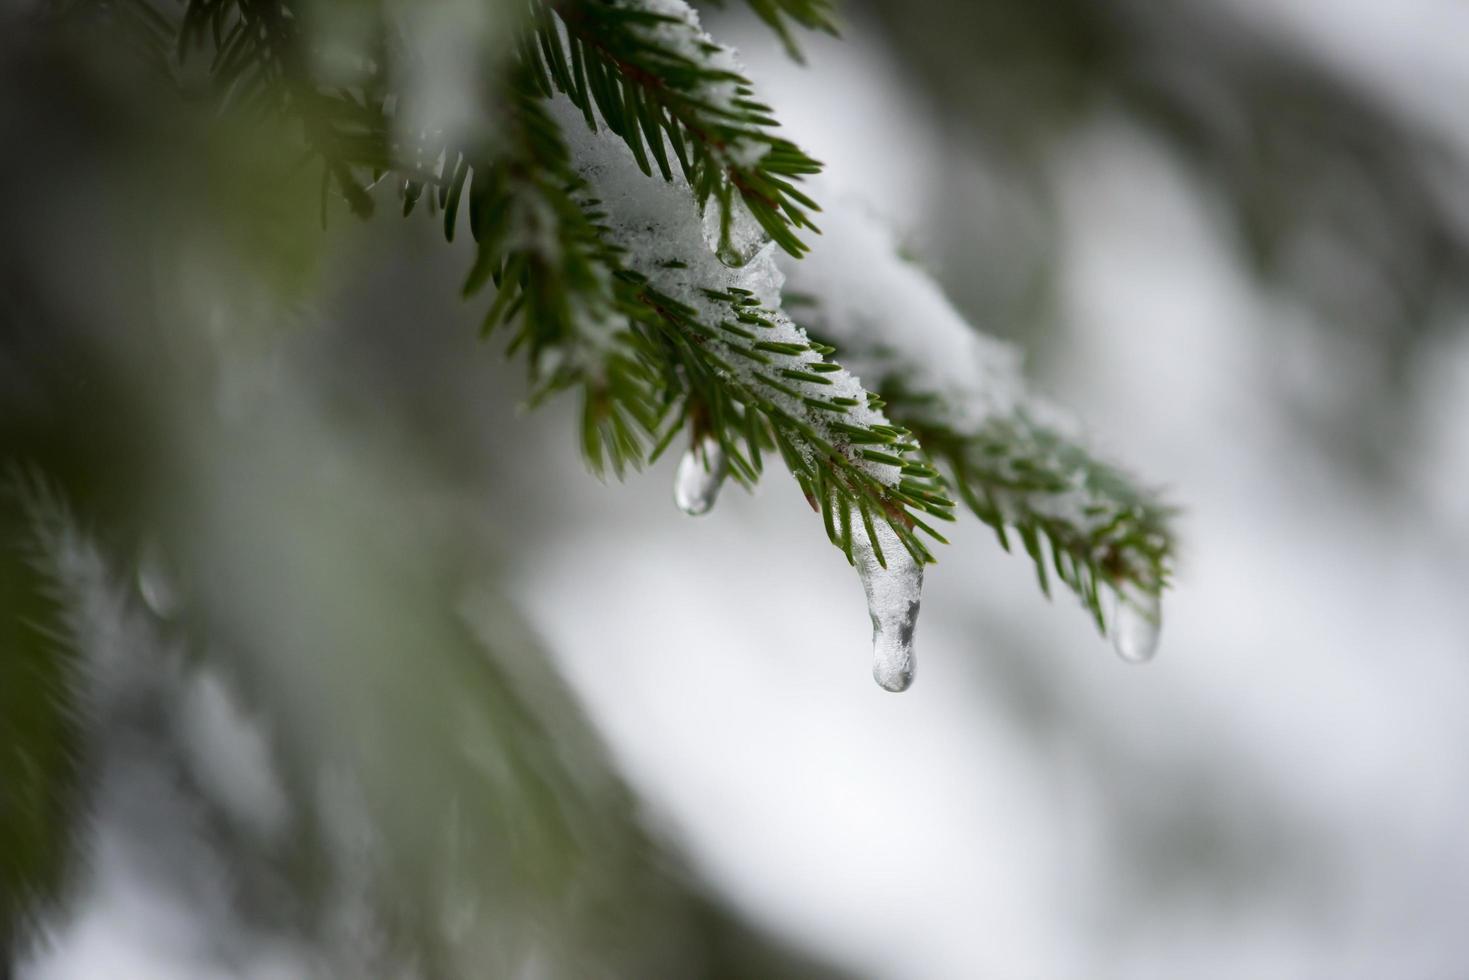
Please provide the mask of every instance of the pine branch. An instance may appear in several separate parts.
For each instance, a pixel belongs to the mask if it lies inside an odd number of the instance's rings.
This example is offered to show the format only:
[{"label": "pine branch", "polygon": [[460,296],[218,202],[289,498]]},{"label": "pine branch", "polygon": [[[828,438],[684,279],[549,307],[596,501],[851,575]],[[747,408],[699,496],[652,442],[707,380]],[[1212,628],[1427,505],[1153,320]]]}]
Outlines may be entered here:
[{"label": "pine branch", "polygon": [[[732,283],[740,276],[716,261],[697,235],[653,257],[625,231],[650,225],[625,213],[608,216],[605,203],[573,168],[574,159],[528,83],[523,83],[499,132],[512,135],[490,164],[456,164],[443,193],[445,234],[451,238],[465,185],[477,256],[465,287],[471,293],[493,278],[499,293],[486,319],[487,330],[506,322],[512,329],[511,350],[527,345],[534,371],[546,351],[552,365],[535,398],[581,383],[585,388],[582,441],[587,460],[599,473],[608,463],[618,475],[659,457],[688,419],[694,420],[695,437],[712,436],[740,482],[753,485],[763,469],[762,452],[778,449],[815,508],[823,511],[832,540],[851,557],[850,513],[889,524],[917,561],[933,560],[915,528],[943,540],[918,514],[952,520],[952,505],[935,482],[936,472],[906,455],[916,449],[907,432],[879,417],[878,402],[827,357],[833,349],[809,341],[784,315],[763,305],[752,291]],[[681,212],[681,229],[697,228],[695,204],[685,183],[658,188]],[[649,449],[643,441],[662,425],[662,434]],[[622,166],[634,165],[624,146]]]},{"label": "pine branch", "polygon": [[[529,0],[511,79],[498,102],[500,112],[476,133],[404,143],[392,79],[375,70],[357,91],[325,91],[310,79],[298,20],[265,0],[190,0],[179,48],[213,39],[216,82],[234,103],[248,98],[300,116],[306,141],[358,213],[372,206],[361,171],[398,176],[408,214],[425,193],[451,239],[464,212],[478,247],[465,295],[494,282],[497,295],[485,318],[485,333],[508,324],[511,351],[525,350],[535,385],[534,401],[575,386],[583,389],[582,447],[593,470],[618,474],[657,458],[687,421],[696,441],[712,439],[741,483],[753,483],[762,471],[762,453],[778,450],[836,542],[852,561],[854,522],[874,541],[872,521],[887,524],[919,563],[933,559],[914,531],[944,540],[922,517],[953,520],[948,483],[1008,547],[1007,527],[1016,530],[1048,592],[1051,571],[1080,597],[1106,630],[1100,588],[1155,597],[1166,585],[1172,545],[1166,508],[1022,406],[973,418],[984,392],[937,389],[909,370],[903,352],[874,346],[858,331],[817,323],[857,361],[883,398],[873,397],[779,310],[779,297],[752,289],[727,255],[740,206],[792,257],[807,253],[794,229],[813,228],[807,212],[817,206],[793,184],[820,166],[772,130],[776,125],[726,51],[708,39],[683,0]],[[627,240],[642,218],[607,214],[607,195],[587,182],[585,144],[571,153],[564,136],[581,126],[615,135],[629,160],[600,164],[615,169],[627,163],[698,208],[717,208],[719,263],[698,239],[652,254],[646,241]],[[826,5],[794,1],[776,6],[802,24],[817,18]],[[559,93],[579,115],[556,121],[542,104]],[[696,211],[677,222],[655,221],[663,232],[698,225]],[[898,323],[910,313],[900,303],[881,319]]]},{"label": "pine branch", "polygon": [[719,210],[722,244],[728,252],[735,196],[766,233],[793,257],[808,251],[796,230],[818,231],[809,214],[820,207],[795,184],[822,166],[793,143],[771,132],[778,126],[770,108],[755,99],[751,83],[740,73],[731,51],[714,43],[699,27],[696,15],[682,0],[561,0],[550,5],[533,0],[535,39],[521,43],[522,58],[534,69],[546,95],[558,90],[568,96],[592,126],[596,117],[628,144],[642,172],[651,176],[654,165],[667,181],[675,161],[703,207],[712,199]]},{"label": "pine branch", "polygon": [[[992,528],[1007,551],[1012,530],[1033,561],[1041,588],[1049,596],[1051,573],[1077,595],[1105,634],[1111,631],[1103,586],[1145,620],[1156,620],[1155,602],[1168,585],[1174,549],[1170,508],[1115,467],[1100,461],[1076,438],[1066,420],[1027,392],[1014,351],[973,331],[923,273],[900,256],[889,234],[857,204],[844,200],[827,216],[833,231],[824,248],[803,262],[786,265],[793,288],[786,301],[815,335],[841,346],[866,383],[881,393],[891,417],[915,434],[923,453],[973,513]],[[896,345],[889,324],[904,322],[907,332]]]},{"label": "pine branch", "polygon": [[[696,237],[651,265],[618,242],[619,229],[639,224],[624,214],[612,221],[584,182],[557,126],[537,101],[550,87],[534,74],[533,40],[521,44],[522,62],[491,148],[465,152],[449,148],[443,152],[437,198],[450,240],[464,209],[478,250],[464,288],[471,295],[493,280],[498,293],[485,319],[486,334],[505,323],[511,330],[510,350],[527,349],[537,388],[532,401],[580,384],[584,390],[582,449],[595,472],[609,467],[618,475],[659,457],[688,418],[699,436],[714,437],[740,482],[754,483],[762,469],[762,451],[778,449],[815,508],[823,511],[831,538],[852,559],[851,515],[887,523],[918,562],[933,558],[914,530],[944,540],[919,514],[952,521],[952,504],[937,485],[937,472],[907,455],[917,448],[906,431],[879,417],[879,403],[826,356],[833,350],[810,342],[780,312],[765,308],[751,291],[729,282],[730,274]],[[681,227],[698,227],[688,183],[670,171],[671,191],[687,201]],[[583,103],[576,128],[591,114],[591,130],[612,129],[594,103]],[[411,211],[423,189],[410,180],[405,187],[405,211]]]},{"label": "pine branch", "polygon": [[[694,441],[707,434],[717,442],[738,481],[753,486],[762,472],[762,450],[775,447],[814,508],[821,513],[829,539],[853,561],[852,514],[870,525],[875,519],[889,525],[916,562],[935,560],[914,530],[922,530],[941,543],[947,543],[919,514],[951,521],[953,505],[937,481],[937,473],[910,455],[918,448],[909,432],[881,417],[882,400],[862,390],[856,380],[829,357],[836,349],[810,340],[780,312],[764,307],[750,291],[737,287],[700,290],[706,301],[703,310],[675,299],[655,287],[642,274],[624,270],[623,279],[635,287],[634,299],[645,308],[643,319],[659,326],[681,369],[684,413],[696,418]],[[676,423],[660,442],[660,451],[680,428]],[[726,314],[716,320],[710,313],[721,308]]]},{"label": "pine branch", "polygon": [[[733,188],[776,241],[796,255],[800,250],[785,222],[751,196],[754,187],[785,189],[783,176],[816,171],[814,162],[769,132],[765,108],[749,101],[744,78],[716,65],[726,54],[702,36],[686,7],[681,17],[636,5],[590,0],[555,7],[566,28],[556,28],[551,8],[537,4],[519,47],[520,60],[479,137],[409,143],[391,135],[400,121],[384,107],[401,104],[388,83],[357,93],[324,93],[310,79],[299,20],[264,0],[192,0],[180,36],[180,50],[213,41],[217,88],[237,104],[252,86],[259,100],[300,117],[308,144],[358,213],[370,212],[370,199],[357,170],[400,177],[406,215],[426,198],[452,241],[465,213],[477,252],[463,289],[472,296],[493,282],[497,293],[484,319],[484,333],[507,326],[511,352],[525,352],[535,387],[532,403],[576,386],[583,391],[581,446],[592,470],[620,475],[659,457],[688,419],[696,438],[713,438],[739,481],[751,485],[763,471],[762,453],[778,450],[837,545],[852,561],[854,522],[874,541],[873,521],[887,525],[918,563],[934,559],[916,531],[944,540],[926,519],[953,520],[953,507],[933,467],[919,459],[912,433],[881,415],[881,404],[781,313],[744,286],[696,237],[652,264],[616,236],[630,222],[625,214],[608,223],[601,200],[590,194],[558,127],[539,102],[561,88],[593,132],[603,127],[620,138],[638,169],[651,177],[650,152],[675,195],[687,195],[681,227],[698,227],[696,210],[713,196],[721,210],[720,237],[729,240]],[[782,206],[795,222],[804,219],[792,191]]]},{"label": "pine branch", "polygon": [[1006,528],[1013,529],[1034,564],[1041,589],[1050,596],[1050,571],[1084,603],[1104,634],[1109,630],[1099,586],[1109,586],[1116,594],[1157,596],[1167,587],[1174,542],[1169,522],[1174,512],[1118,469],[1100,461],[1061,432],[1033,420],[1024,410],[986,421],[974,431],[960,432],[944,424],[933,394],[911,390],[896,380],[881,386],[891,414],[915,431],[927,457],[937,463],[968,508],[995,531],[1003,548],[1011,550]]},{"label": "pine branch", "polygon": [[603,238],[617,249],[617,280],[626,313],[663,357],[666,396],[682,406],[655,449],[654,457],[671,441],[684,418],[690,419],[694,444],[712,437],[739,482],[753,483],[761,471],[763,450],[777,449],[814,507],[824,515],[829,536],[852,559],[852,520],[886,523],[918,563],[933,559],[915,531],[944,540],[922,517],[952,520],[952,505],[936,481],[936,472],[912,455],[918,449],[908,432],[882,416],[881,402],[829,357],[833,348],[810,340],[778,307],[778,274],[769,249],[743,267],[731,268],[717,258],[701,235],[697,202],[681,175],[668,182],[643,177],[628,146],[605,127],[589,126],[569,99],[552,105],[573,147],[572,155],[588,185],[584,202],[594,215]]}]

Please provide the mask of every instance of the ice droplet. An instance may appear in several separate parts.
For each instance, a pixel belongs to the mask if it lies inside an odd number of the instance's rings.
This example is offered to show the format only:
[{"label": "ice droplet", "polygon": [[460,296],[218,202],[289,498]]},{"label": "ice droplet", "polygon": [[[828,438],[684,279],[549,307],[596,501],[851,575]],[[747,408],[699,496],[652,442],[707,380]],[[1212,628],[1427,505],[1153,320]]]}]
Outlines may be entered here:
[{"label": "ice droplet", "polygon": [[737,194],[731,194],[727,212],[729,225],[725,226],[726,209],[721,206],[716,195],[710,198],[704,210],[702,228],[705,242],[723,264],[730,267],[740,268],[751,262],[772,239]]},{"label": "ice droplet", "polygon": [[137,560],[136,577],[136,586],[140,595],[150,610],[161,619],[173,619],[183,607],[183,598],[176,571],[156,539],[150,538],[143,543]]},{"label": "ice droplet", "polygon": [[852,552],[866,595],[873,628],[873,677],[887,691],[902,692],[912,684],[915,670],[913,638],[919,611],[924,567],[913,558],[886,521],[874,521],[873,525],[887,568],[880,564],[858,513],[852,514]]},{"label": "ice droplet", "polygon": [[674,493],[676,505],[685,513],[692,516],[702,515],[713,507],[727,470],[725,455],[717,439],[706,434],[695,441],[680,460],[675,479]]},{"label": "ice droplet", "polygon": [[1143,663],[1152,659],[1157,651],[1161,626],[1161,610],[1159,598],[1152,594],[1116,595],[1114,602],[1111,630],[1114,649],[1121,658],[1130,663]]}]

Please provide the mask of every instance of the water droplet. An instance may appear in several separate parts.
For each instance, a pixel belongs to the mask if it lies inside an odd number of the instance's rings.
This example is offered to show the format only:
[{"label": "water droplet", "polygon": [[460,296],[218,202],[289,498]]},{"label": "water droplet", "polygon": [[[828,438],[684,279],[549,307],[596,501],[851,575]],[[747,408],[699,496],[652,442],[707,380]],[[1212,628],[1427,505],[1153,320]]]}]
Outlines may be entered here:
[{"label": "water droplet", "polygon": [[156,539],[150,539],[143,543],[137,562],[136,575],[136,586],[140,595],[150,610],[159,617],[166,620],[176,617],[183,607],[183,596],[176,571]]},{"label": "water droplet", "polygon": [[915,670],[913,638],[919,611],[924,567],[912,557],[886,522],[874,521],[874,528],[886,565],[880,564],[859,515],[852,515],[852,549],[858,572],[863,584],[873,628],[873,675],[880,687],[891,692],[902,692],[912,684]]},{"label": "water droplet", "polygon": [[1114,595],[1111,623],[1112,642],[1115,650],[1120,657],[1130,663],[1143,663],[1152,659],[1157,651],[1161,626],[1161,609],[1158,596],[1151,594]]},{"label": "water droplet", "polygon": [[772,239],[737,194],[732,194],[728,210],[728,228],[724,228],[724,212],[715,196],[711,197],[704,211],[702,227],[704,239],[723,265],[739,268],[751,262]]},{"label": "water droplet", "polygon": [[718,441],[711,436],[705,435],[692,444],[680,461],[675,478],[674,496],[677,506],[685,513],[692,516],[702,515],[712,509],[725,477],[727,468],[724,452]]}]

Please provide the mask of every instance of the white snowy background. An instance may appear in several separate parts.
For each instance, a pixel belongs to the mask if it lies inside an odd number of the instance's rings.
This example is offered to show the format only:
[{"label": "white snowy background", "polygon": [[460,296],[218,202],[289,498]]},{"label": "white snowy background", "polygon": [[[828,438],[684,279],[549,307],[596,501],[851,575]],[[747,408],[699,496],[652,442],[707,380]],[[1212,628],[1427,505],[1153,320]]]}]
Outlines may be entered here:
[{"label": "white snowy background", "polygon": [[[1261,290],[1241,260],[1208,190],[1151,135],[1101,113],[1061,153],[1060,337],[1034,380],[1088,423],[1098,442],[1181,504],[1182,554],[1157,661],[1140,669],[1117,660],[1070,597],[1042,598],[1027,560],[1001,554],[987,528],[965,519],[927,576],[914,689],[897,697],[872,684],[863,592],[791,482],[773,470],[753,497],[729,488],[711,515],[687,520],[671,503],[672,460],[621,485],[588,478],[572,440],[569,403],[511,420],[504,404],[483,423],[514,451],[517,471],[483,502],[487,511],[528,515],[506,542],[512,587],[657,825],[717,890],[757,923],[863,977],[902,978],[1040,977],[1453,977],[1469,969],[1462,919],[1469,906],[1469,606],[1461,596],[1469,570],[1469,330],[1423,352],[1413,380],[1422,420],[1407,504],[1390,505],[1351,481],[1261,390],[1266,372],[1287,372],[1306,401],[1351,399],[1355,351],[1307,324],[1312,312]],[[881,204],[921,256],[944,161],[936,126],[870,35],[810,44],[811,67],[794,68],[758,27],[720,24],[781,118],[844,187],[882,187]],[[1228,5],[1458,141],[1469,140],[1469,9],[1454,0],[1227,0]],[[219,913],[158,892],[155,880],[108,840],[108,817],[125,822],[133,790],[116,787],[123,800],[102,815],[99,870],[81,915],[23,975],[32,979],[204,977],[197,937]],[[230,721],[208,727],[269,816],[272,781],[253,751],[249,724],[204,682],[189,696]],[[292,976],[288,950],[261,951],[256,976]]]}]

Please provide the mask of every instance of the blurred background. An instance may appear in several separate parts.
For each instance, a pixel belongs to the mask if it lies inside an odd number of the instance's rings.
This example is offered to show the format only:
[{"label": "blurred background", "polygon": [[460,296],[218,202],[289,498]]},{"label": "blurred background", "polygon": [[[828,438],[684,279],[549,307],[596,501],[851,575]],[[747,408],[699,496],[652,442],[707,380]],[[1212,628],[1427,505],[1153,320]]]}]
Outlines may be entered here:
[{"label": "blurred background", "polygon": [[[640,976],[1444,978],[1469,973],[1469,784],[1463,757],[1469,733],[1469,303],[1469,9],[1454,0],[1108,0],[849,0],[842,38],[806,37],[803,67],[737,5],[704,12],[797,140],[829,166],[824,186],[868,199],[977,327],[1023,347],[1035,385],[1081,418],[1097,443],[1179,504],[1182,550],[1157,661],[1139,669],[1117,660],[1069,596],[1046,602],[1024,557],[1003,554],[980,523],[963,519],[927,577],[914,689],[895,697],[872,684],[863,590],[782,472],[691,521],[672,506],[672,461],[606,486],[584,471],[571,398],[528,412],[522,366],[474,337],[482,310],[457,298],[470,249],[445,246],[432,221],[334,214],[321,231],[314,179],[158,86],[121,51],[20,26],[0,32],[0,439],[44,488],[2,515],[15,541],[37,514],[60,582],[76,721],[67,734],[77,774],[51,804],[66,834],[0,841],[12,865],[54,846],[58,881],[35,930],[9,941],[20,977]],[[22,728],[14,657],[0,706]],[[0,581],[13,597],[29,566],[11,562]]]}]

